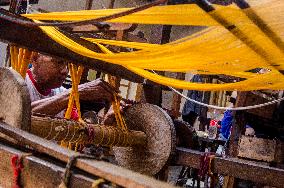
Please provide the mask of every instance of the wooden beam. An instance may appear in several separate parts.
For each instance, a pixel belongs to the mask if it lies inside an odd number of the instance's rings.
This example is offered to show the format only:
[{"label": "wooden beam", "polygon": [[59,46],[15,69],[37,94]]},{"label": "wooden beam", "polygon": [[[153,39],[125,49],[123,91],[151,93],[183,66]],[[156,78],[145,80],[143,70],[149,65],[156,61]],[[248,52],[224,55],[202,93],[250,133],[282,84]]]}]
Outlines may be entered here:
[{"label": "wooden beam", "polygon": [[92,8],[93,0],[86,0],[85,9],[86,10],[91,10]]},{"label": "wooden beam", "polygon": [[8,6],[10,4],[10,0],[0,0],[0,6]]},{"label": "wooden beam", "polygon": [[[215,157],[213,160],[213,166],[212,171],[219,174],[232,176],[236,178],[253,181],[254,182],[281,188],[284,184],[284,169],[275,168],[260,164],[251,161],[234,158],[227,158]],[[176,163],[177,165],[188,166],[199,169],[200,165],[200,156],[204,154],[201,152],[184,148],[177,148],[177,158]]]},{"label": "wooden beam", "polygon": [[[57,187],[60,185],[62,176],[64,171],[64,164],[56,161],[54,163],[32,155],[23,158],[23,168],[20,176],[20,180],[22,187]],[[11,158],[16,155],[20,156],[24,156],[28,154],[27,152],[24,152],[11,146],[7,146],[7,143],[0,143],[0,154],[1,158],[0,163],[0,187],[13,187],[14,179],[13,169],[11,165]],[[93,180],[94,182],[94,177],[87,176],[80,173],[78,171],[74,171],[70,180],[70,188],[80,187],[87,188],[91,187]]]},{"label": "wooden beam", "polygon": [[[180,115],[179,109],[180,111],[181,96],[178,94],[174,92],[173,93],[172,104],[171,108],[172,106],[173,116],[176,118],[178,118]],[[177,73],[176,78],[177,79],[181,80],[185,80],[185,73]],[[184,91],[181,89],[177,90],[181,93]]]},{"label": "wooden beam", "polygon": [[[163,182],[160,182],[148,176],[145,176],[135,172],[116,166],[112,164],[101,161],[93,160],[88,160],[78,159],[75,165],[78,168],[89,173],[102,178],[109,181],[121,186],[126,187],[145,188],[143,187],[152,188],[169,188],[173,186]],[[78,153],[65,149],[56,144],[24,131],[18,128],[12,127],[0,121],[0,132],[18,141],[24,145],[24,146],[28,146],[34,149],[38,152],[46,154],[57,159],[66,163],[71,156],[78,155]]]},{"label": "wooden beam", "polygon": [[123,78],[133,82],[142,83],[144,79],[121,66],[108,63],[98,60],[86,57],[73,52],[65,47],[55,42],[45,34],[38,28],[33,28],[13,23],[0,18],[0,41],[16,44],[20,47],[28,48],[28,49],[55,56],[67,59],[72,61],[76,64],[82,64],[86,67],[99,71],[122,77]]}]

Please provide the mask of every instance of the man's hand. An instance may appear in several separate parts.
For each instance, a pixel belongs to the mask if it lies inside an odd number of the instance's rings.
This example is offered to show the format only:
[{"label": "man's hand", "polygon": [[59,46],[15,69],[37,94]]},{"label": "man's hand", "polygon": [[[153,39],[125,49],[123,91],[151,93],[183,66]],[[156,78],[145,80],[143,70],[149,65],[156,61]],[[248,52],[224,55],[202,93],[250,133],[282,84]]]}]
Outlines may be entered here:
[{"label": "man's hand", "polygon": [[[113,125],[111,124],[115,123],[115,116],[113,108],[113,106],[111,106],[107,112],[102,118],[102,124],[109,125]],[[132,106],[132,105],[136,103],[135,101],[125,100],[121,100],[120,103],[120,112],[123,114],[125,111],[127,109]]]},{"label": "man's hand", "polygon": [[83,84],[79,85],[79,86],[78,90],[80,95],[80,99],[88,101],[102,101],[111,102],[113,98],[113,93],[116,92],[115,89],[106,82],[101,79],[99,79]]}]

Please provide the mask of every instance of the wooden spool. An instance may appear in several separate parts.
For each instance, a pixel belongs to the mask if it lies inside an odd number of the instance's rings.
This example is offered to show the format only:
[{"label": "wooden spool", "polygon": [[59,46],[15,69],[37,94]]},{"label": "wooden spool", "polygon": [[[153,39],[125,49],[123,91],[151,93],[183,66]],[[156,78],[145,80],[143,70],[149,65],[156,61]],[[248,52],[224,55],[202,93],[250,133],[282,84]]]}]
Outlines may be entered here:
[{"label": "wooden spool", "polygon": [[0,68],[0,120],[12,126],[20,128],[28,132],[30,128],[31,116],[31,103],[29,94],[28,89],[23,79],[18,72],[10,68]]},{"label": "wooden spool", "polygon": [[126,121],[126,124],[130,130],[142,131],[146,134],[147,138],[147,143],[145,146],[123,147],[113,147],[114,154],[119,165],[134,171],[149,175],[154,175],[158,173],[166,163],[175,150],[175,132],[174,125],[171,119],[167,113],[159,107],[154,105],[148,104],[139,104],[133,106],[127,110],[124,116]]}]

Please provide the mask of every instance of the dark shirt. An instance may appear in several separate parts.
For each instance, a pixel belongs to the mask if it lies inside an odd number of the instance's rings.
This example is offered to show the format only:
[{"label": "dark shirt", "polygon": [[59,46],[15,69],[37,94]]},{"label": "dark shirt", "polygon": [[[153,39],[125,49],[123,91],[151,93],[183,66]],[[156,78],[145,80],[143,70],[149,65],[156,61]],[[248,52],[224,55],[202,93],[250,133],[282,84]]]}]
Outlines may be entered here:
[{"label": "dark shirt", "polygon": [[[195,112],[197,115],[202,116],[206,116],[207,108],[208,107],[205,107],[187,100],[184,105],[182,113],[182,115],[186,116],[187,115],[191,113],[189,112]],[[209,102],[210,96],[210,92],[205,92],[193,90],[188,90],[187,97],[188,97],[197,101],[202,102],[208,104]],[[191,81],[192,82],[199,83],[203,83],[204,81],[204,79],[199,75],[194,75]]]}]

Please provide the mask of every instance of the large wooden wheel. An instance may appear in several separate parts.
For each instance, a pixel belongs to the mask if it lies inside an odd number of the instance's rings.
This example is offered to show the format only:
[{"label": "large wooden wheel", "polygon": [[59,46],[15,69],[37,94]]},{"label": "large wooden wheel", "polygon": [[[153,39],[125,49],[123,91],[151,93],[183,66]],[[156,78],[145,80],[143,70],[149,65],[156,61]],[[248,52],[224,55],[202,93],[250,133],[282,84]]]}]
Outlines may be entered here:
[{"label": "large wooden wheel", "polygon": [[160,171],[167,161],[171,156],[175,150],[175,132],[174,125],[171,119],[167,113],[159,107],[154,105],[148,104],[139,104],[133,106],[127,110],[125,114],[125,118],[128,129],[140,131],[144,132],[147,136],[147,143],[145,146],[129,147],[113,147],[114,153],[118,164],[129,169],[145,174],[150,175],[154,175]]}]

